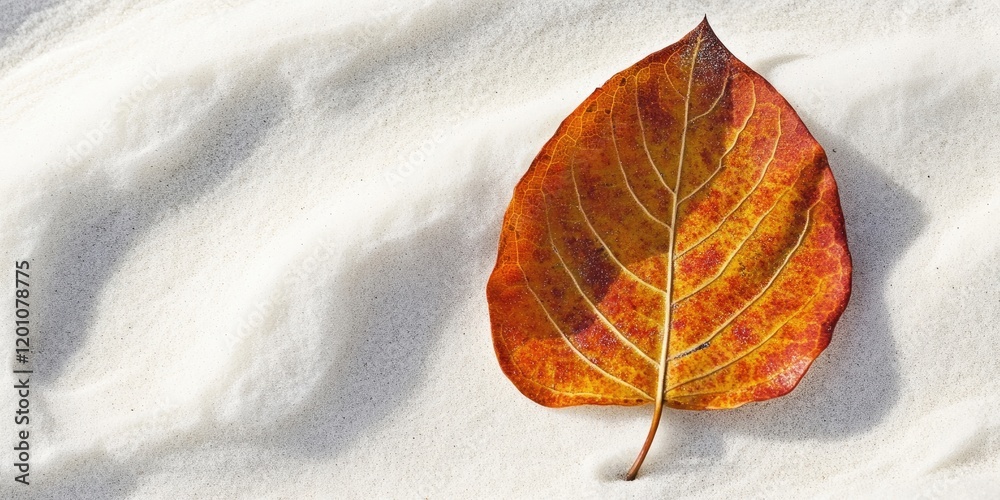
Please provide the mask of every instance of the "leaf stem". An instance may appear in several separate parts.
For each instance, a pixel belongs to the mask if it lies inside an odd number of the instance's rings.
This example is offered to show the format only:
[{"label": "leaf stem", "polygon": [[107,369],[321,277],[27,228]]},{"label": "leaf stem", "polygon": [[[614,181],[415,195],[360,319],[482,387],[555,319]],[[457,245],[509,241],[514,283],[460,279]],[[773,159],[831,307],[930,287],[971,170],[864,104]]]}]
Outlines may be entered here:
[{"label": "leaf stem", "polygon": [[659,422],[661,418],[663,406],[662,399],[657,399],[652,422],[647,437],[643,446],[633,464],[627,473],[625,479],[631,481],[635,479],[642,464],[650,448],[658,428]]}]

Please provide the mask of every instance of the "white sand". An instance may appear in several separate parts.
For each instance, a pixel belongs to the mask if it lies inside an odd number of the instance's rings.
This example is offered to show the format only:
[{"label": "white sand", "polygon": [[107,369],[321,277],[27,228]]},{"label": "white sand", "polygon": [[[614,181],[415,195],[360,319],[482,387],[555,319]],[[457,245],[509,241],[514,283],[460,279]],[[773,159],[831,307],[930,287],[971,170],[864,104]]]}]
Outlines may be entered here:
[{"label": "white sand", "polygon": [[[15,260],[31,259],[33,332],[31,487],[12,482],[14,390],[0,389],[1,496],[72,497],[535,497],[751,498],[802,497],[997,498],[1000,494],[1000,139],[1000,6],[990,0],[859,4],[719,1],[695,8],[669,7],[666,2],[504,1],[323,2],[149,1],[6,2],[0,2],[0,245],[8,276]],[[492,350],[484,289],[495,255],[500,221],[516,182],[563,117],[609,76],[684,35],[706,14],[724,44],[784,93],[826,149],[839,183],[855,267],[854,295],[829,347],[790,396],[721,413],[669,411],[638,482],[619,481],[645,436],[652,407],[545,409],[524,398],[501,373]],[[4,354],[3,387],[14,384],[12,355]],[[14,335],[5,327],[3,351],[11,353]],[[14,311],[6,305],[0,314],[12,325]]]}]

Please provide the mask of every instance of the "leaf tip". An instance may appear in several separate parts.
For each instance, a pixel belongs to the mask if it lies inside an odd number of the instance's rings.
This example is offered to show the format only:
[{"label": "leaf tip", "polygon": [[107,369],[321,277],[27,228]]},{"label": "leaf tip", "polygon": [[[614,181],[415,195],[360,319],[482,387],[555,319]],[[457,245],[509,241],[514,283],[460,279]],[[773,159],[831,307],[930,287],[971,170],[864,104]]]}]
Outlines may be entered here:
[{"label": "leaf tip", "polygon": [[702,20],[698,25],[695,30],[697,32],[703,33],[708,36],[712,37],[716,37],[714,31],[710,25],[707,19],[707,14],[705,14]]}]

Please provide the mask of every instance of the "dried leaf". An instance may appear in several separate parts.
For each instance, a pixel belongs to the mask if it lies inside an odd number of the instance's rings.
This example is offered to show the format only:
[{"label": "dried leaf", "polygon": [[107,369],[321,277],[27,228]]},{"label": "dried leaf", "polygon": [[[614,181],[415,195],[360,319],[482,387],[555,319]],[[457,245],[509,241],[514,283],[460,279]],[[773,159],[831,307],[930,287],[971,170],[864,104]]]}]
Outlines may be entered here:
[{"label": "dried leaf", "polygon": [[542,405],[555,407],[584,404],[655,404],[653,421],[645,444],[627,478],[634,478],[656,432],[663,406],[696,410],[731,408],[789,393],[827,344],[850,294],[851,266],[836,185],[825,154],[787,102],[767,81],[729,53],[705,21],[683,39],[615,75],[566,118],[518,184],[504,219],[496,265],[487,286],[494,345],[502,369],[522,393]]}]

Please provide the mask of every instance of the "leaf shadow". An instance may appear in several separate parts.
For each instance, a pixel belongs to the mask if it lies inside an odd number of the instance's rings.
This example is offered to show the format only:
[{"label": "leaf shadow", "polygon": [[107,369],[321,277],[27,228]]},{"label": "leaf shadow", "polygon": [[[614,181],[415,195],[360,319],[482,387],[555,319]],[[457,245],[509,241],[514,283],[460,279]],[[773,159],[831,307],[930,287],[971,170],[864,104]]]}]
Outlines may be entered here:
[{"label": "leaf shadow", "polygon": [[38,210],[50,214],[32,255],[32,277],[39,285],[39,295],[46,298],[38,304],[38,343],[34,360],[35,378],[44,383],[56,380],[76,353],[84,344],[92,325],[102,292],[132,247],[159,223],[186,204],[195,202],[227,179],[246,160],[269,130],[280,121],[280,114],[287,100],[287,90],[265,77],[245,93],[232,93],[213,105],[203,117],[174,139],[179,146],[173,155],[163,163],[164,174],[149,170],[137,180],[122,188],[110,174],[100,170],[60,184],[54,197],[38,200],[42,204],[58,204],[54,210]]},{"label": "leaf shadow", "polygon": [[[646,474],[669,474],[672,470],[702,467],[726,458],[728,434],[746,435],[773,441],[843,440],[874,428],[894,408],[899,396],[899,367],[891,327],[892,320],[884,297],[894,266],[920,233],[928,219],[916,198],[888,177],[879,167],[851,145],[849,139],[832,133],[803,116],[808,128],[825,148],[838,183],[853,264],[852,295],[847,308],[836,326],[831,343],[806,373],[798,386],[786,396],[725,411],[694,411],[666,409],[658,436],[645,467]],[[588,408],[570,409],[586,417],[610,422],[624,416],[636,420],[649,420],[652,407],[646,405],[612,411]],[[637,449],[641,436],[635,436]]]},{"label": "leaf shadow", "polygon": [[845,139],[836,137],[812,123],[808,127],[826,148],[838,182],[854,269],[851,300],[835,331],[831,344],[812,366],[796,389],[784,397],[725,412],[671,412],[686,435],[693,433],[708,436],[734,432],[781,440],[821,439],[838,440],[872,429],[895,405],[899,391],[899,371],[896,351],[891,333],[891,318],[884,296],[895,263],[905,252],[926,223],[926,217],[915,198],[888,177]]},{"label": "leaf shadow", "polygon": [[[927,217],[916,198],[885,174],[885,170],[853,146],[850,136],[831,132],[800,111],[800,116],[825,149],[838,184],[854,268],[851,299],[834,332],[831,344],[806,373],[798,387],[787,396],[726,411],[700,411],[668,410],[662,423],[667,428],[654,447],[647,473],[658,470],[662,473],[676,467],[699,466],[725,458],[728,444],[727,436],[746,435],[769,441],[799,441],[808,440],[839,441],[869,431],[890,413],[898,400],[900,383],[898,356],[892,334],[892,320],[885,296],[894,267],[926,225]],[[627,415],[631,418],[649,419],[649,406],[611,411],[575,410],[586,416],[609,420]],[[758,65],[765,67],[765,73],[803,56],[788,55],[773,58]],[[727,109],[724,100],[719,109]]]},{"label": "leaf shadow", "polygon": [[806,54],[785,54],[768,58],[751,65],[758,74],[770,76],[774,70],[783,65],[802,59],[810,57]]}]

